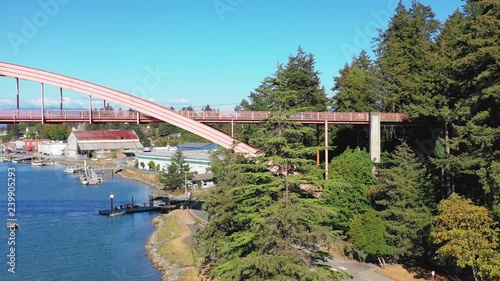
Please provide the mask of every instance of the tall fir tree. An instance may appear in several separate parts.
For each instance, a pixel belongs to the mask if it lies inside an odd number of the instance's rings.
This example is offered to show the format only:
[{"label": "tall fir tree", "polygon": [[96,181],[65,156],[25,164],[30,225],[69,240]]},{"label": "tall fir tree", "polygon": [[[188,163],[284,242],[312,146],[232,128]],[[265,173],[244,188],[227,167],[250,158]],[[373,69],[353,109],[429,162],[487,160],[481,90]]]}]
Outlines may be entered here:
[{"label": "tall fir tree", "polygon": [[453,127],[454,136],[450,143],[452,156],[457,164],[456,191],[472,197],[495,210],[500,209],[500,191],[492,173],[500,160],[500,113],[497,109],[500,105],[500,66],[498,56],[500,52],[500,2],[491,0],[468,0],[465,6],[465,19],[460,22],[457,28],[459,31],[451,47],[457,50],[456,58],[450,62],[450,70],[453,76],[453,82],[456,86],[458,99],[455,104],[456,120]]},{"label": "tall fir tree", "polygon": [[417,101],[421,94],[429,90],[429,83],[425,83],[430,79],[427,71],[429,60],[428,60],[434,37],[438,30],[439,22],[434,19],[434,14],[430,8],[421,4],[414,0],[410,9],[405,8],[401,0],[396,9],[395,14],[389,23],[389,27],[385,31],[381,32],[376,40],[378,45],[376,51],[377,57],[377,64],[380,69],[380,81],[382,81],[384,90],[381,97],[382,99],[384,110],[394,112],[405,112],[411,115],[417,115],[421,112],[410,112],[412,108],[410,105]]},{"label": "tall fir tree", "polygon": [[334,95],[330,101],[332,110],[340,112],[365,112],[380,111],[379,94],[379,90],[375,67],[366,52],[363,50],[359,56],[353,58],[351,64],[347,64],[339,72],[340,76],[334,77],[335,85],[332,89],[334,91]]},{"label": "tall fir tree", "polygon": [[387,161],[388,167],[379,171],[378,183],[374,192],[374,206],[379,212],[386,225],[387,233],[386,237],[388,245],[392,246],[392,254],[396,259],[402,257],[418,253],[422,253],[425,239],[429,235],[426,232],[430,223],[431,215],[428,205],[431,199],[428,196],[428,192],[425,188],[426,184],[425,170],[421,165],[419,160],[406,143],[402,143],[396,150]]}]

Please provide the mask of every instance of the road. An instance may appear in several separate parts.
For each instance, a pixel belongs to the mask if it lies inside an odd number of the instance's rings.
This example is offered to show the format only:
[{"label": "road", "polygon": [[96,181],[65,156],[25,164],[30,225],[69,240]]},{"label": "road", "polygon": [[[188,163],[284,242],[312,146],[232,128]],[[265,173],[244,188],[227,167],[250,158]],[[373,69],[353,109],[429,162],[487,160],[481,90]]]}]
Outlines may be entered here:
[{"label": "road", "polygon": [[356,261],[350,260],[343,258],[337,258],[333,259],[329,259],[327,263],[330,267],[333,270],[346,272],[352,276],[353,276],[353,279],[349,279],[347,280],[360,281],[394,281],[394,279],[387,277],[376,272],[379,267],[371,264],[361,263]]}]

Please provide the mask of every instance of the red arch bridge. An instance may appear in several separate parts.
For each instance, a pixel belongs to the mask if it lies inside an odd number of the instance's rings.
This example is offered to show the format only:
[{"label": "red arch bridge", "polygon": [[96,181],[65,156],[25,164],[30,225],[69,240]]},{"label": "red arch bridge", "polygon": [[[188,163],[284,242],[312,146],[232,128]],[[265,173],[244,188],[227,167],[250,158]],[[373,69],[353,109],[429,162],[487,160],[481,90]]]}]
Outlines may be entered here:
[{"label": "red arch bridge", "polygon": [[[224,112],[220,111],[175,111],[148,100],[106,87],[71,77],[25,66],[8,63],[0,62],[0,76],[11,78],[15,79],[17,106],[15,110],[0,110],[0,123],[36,122],[47,123],[82,122],[94,123],[113,122],[135,122],[139,123],[166,122],[193,133],[221,146],[249,156],[254,156],[258,153],[257,149],[245,143],[239,142],[233,138],[233,128],[230,136],[205,124],[206,123],[259,123],[269,116],[271,112],[239,111]],[[323,124],[325,128],[325,136],[328,136],[328,124],[347,124],[370,125],[370,152],[372,159],[377,163],[380,159],[380,125],[392,125],[407,121],[407,115],[400,113],[383,113],[375,112],[369,113],[347,112],[301,112],[291,116],[288,120],[309,124]],[[26,80],[40,83],[41,110],[21,110],[19,101],[20,93],[19,80]],[[63,110],[63,89],[70,90],[87,95],[89,99],[89,110]],[[60,110],[46,110],[44,103],[44,85],[59,87],[60,91]],[[92,110],[92,97],[104,99],[104,105],[109,101],[129,108],[132,110]],[[325,137],[325,147],[328,147],[328,137]],[[329,150],[325,149],[326,160]]]}]

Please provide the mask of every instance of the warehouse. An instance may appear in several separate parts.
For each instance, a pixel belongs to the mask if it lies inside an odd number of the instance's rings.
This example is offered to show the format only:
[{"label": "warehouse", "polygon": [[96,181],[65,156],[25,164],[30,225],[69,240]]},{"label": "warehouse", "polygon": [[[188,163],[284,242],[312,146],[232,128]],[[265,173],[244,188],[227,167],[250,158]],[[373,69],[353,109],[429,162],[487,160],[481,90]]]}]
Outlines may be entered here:
[{"label": "warehouse", "polygon": [[106,157],[119,157],[125,154],[133,154],[142,151],[143,147],[136,133],[132,130],[105,130],[83,131],[73,130],[68,138],[65,155],[70,158],[78,158],[82,156],[93,157],[97,157],[101,156]]}]

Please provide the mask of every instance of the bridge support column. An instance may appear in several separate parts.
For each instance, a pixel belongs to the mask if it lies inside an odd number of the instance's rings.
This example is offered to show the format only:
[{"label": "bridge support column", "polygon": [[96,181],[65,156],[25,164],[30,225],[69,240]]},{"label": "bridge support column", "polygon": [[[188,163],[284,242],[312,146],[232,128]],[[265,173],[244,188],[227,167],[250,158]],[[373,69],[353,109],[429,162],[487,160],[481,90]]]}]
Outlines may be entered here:
[{"label": "bridge support column", "polygon": [[89,124],[92,124],[92,98],[90,94],[89,97]]},{"label": "bridge support column", "polygon": [[370,155],[371,160],[376,163],[380,163],[381,149],[381,129],[380,125],[381,113],[379,112],[371,112],[370,115],[370,119],[369,123],[370,133],[369,145]]},{"label": "bridge support column", "polygon": [[19,78],[16,78],[16,91],[17,107],[17,115],[19,115],[20,103],[20,91],[19,82]]},{"label": "bridge support column", "polygon": [[319,131],[320,126],[318,123],[316,126],[316,147],[317,145],[316,154],[316,166],[319,167],[320,163],[320,150],[319,146],[320,140],[319,142],[320,133],[320,129]]},{"label": "bridge support column", "polygon": [[328,154],[329,147],[328,140],[329,137],[328,132],[328,122],[329,121],[325,120],[325,157],[325,180],[329,179],[328,178],[328,171],[329,167],[328,164],[329,159]]},{"label": "bridge support column", "polygon": [[44,85],[45,84],[41,83],[41,123],[43,124],[45,123],[44,116]]},{"label": "bridge support column", "polygon": [[62,87],[60,87],[60,109],[62,112],[63,108],[63,94]]},{"label": "bridge support column", "polygon": [[234,119],[231,119],[231,136],[234,140]]}]

